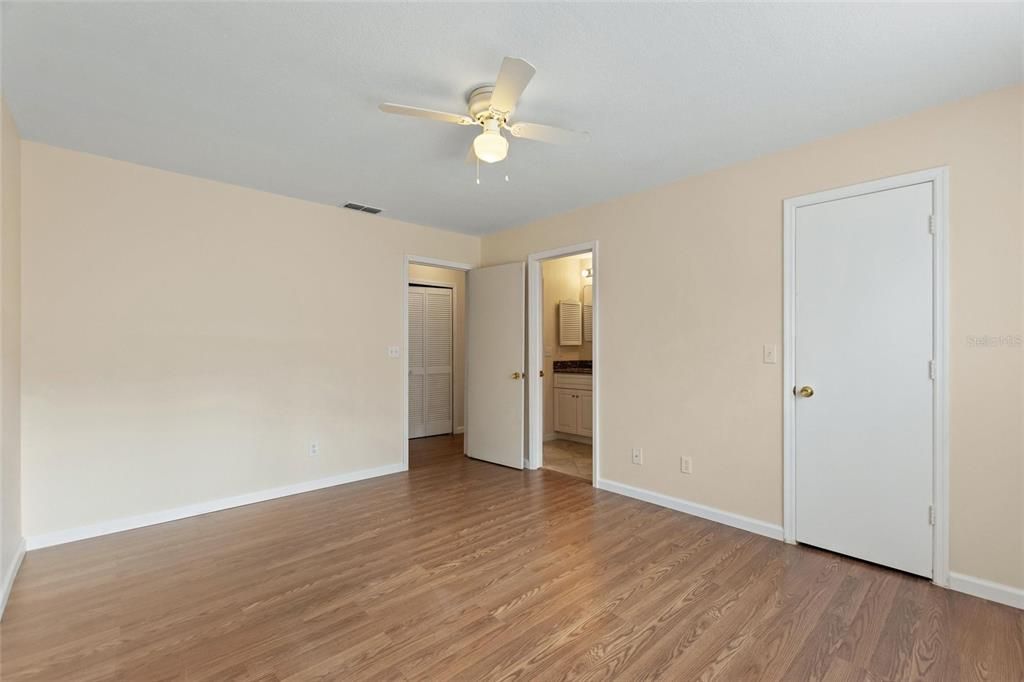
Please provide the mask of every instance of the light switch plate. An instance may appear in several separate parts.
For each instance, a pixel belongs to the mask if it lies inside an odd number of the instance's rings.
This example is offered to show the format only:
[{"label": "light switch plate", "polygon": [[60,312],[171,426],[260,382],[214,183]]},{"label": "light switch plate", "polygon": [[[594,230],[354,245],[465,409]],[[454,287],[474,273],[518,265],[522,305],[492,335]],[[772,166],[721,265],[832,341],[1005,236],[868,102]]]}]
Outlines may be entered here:
[{"label": "light switch plate", "polygon": [[643,461],[643,452],[642,448],[633,448],[631,455],[632,459],[632,463],[636,465],[642,465]]},{"label": "light switch plate", "polygon": [[767,344],[763,346],[763,364],[777,364],[777,346],[774,344]]}]

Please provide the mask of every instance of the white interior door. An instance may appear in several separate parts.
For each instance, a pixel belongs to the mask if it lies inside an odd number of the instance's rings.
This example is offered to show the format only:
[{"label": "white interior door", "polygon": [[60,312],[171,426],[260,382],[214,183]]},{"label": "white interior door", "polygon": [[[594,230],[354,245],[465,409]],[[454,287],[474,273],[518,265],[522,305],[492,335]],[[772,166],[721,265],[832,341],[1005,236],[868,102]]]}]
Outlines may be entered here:
[{"label": "white interior door", "polygon": [[467,333],[466,454],[471,457],[511,467],[522,469],[524,456],[525,394],[525,263],[513,263],[471,270],[468,274]]},{"label": "white interior door", "polygon": [[453,420],[452,411],[453,335],[452,320],[453,312],[452,291],[446,288],[410,286],[408,298],[409,342],[409,432],[411,438],[451,433]]},{"label": "white interior door", "polygon": [[[933,246],[928,224],[933,205],[933,184],[929,182],[797,208],[795,228],[795,468],[796,540],[923,576],[932,575],[933,536],[930,518],[933,486],[933,383],[930,373],[933,350]],[[805,385],[814,395],[799,395]]]}]

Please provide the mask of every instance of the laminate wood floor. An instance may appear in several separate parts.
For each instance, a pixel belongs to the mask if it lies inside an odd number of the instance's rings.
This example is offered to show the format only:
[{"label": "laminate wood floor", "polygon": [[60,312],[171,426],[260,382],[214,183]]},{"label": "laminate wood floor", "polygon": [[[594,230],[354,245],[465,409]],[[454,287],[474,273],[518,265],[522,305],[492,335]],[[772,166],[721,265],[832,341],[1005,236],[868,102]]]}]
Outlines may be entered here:
[{"label": "laminate wood floor", "polygon": [[1024,612],[934,587],[924,580],[804,547],[793,546],[595,489],[582,480],[546,471],[521,472],[463,458],[459,437],[415,441],[409,472],[28,553],[0,629],[0,676],[5,681],[120,680],[487,680],[534,679],[803,680],[1024,680]]}]

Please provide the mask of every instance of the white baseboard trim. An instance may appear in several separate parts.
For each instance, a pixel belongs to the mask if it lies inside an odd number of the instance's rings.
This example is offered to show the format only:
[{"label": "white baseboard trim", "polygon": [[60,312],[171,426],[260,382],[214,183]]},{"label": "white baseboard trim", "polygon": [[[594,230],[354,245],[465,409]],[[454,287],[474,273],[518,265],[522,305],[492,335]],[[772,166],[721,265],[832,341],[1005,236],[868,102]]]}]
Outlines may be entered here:
[{"label": "white baseboard trim", "polygon": [[0,621],[2,619],[15,579],[19,570],[26,551],[26,540],[22,538],[15,556],[8,567],[4,567],[2,589],[0,593]]},{"label": "white baseboard trim", "polygon": [[1024,610],[1024,589],[1010,586],[967,575],[951,572],[949,584],[950,589],[984,599]]},{"label": "white baseboard trim", "polygon": [[367,479],[401,472],[406,470],[402,462],[379,467],[351,472],[276,488],[184,506],[168,510],[121,518],[81,527],[28,537],[25,542],[28,550],[33,550],[181,519],[335,486]]},{"label": "white baseboard trim", "polygon": [[598,488],[702,518],[778,540],[783,540],[783,530],[782,526],[747,517],[700,504],[605,479],[599,478],[597,484]]}]

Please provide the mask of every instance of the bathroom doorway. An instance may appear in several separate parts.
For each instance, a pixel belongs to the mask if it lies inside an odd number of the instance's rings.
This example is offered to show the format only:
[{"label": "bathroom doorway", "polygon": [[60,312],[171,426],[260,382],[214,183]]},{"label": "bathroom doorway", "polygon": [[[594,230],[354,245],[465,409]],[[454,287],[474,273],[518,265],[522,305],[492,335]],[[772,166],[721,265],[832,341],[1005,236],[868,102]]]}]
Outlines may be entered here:
[{"label": "bathroom doorway", "polygon": [[596,447],[597,436],[596,297],[596,244],[587,244],[530,256],[530,314],[529,337],[530,377],[530,468],[542,468],[583,479],[593,484],[597,480]]}]

